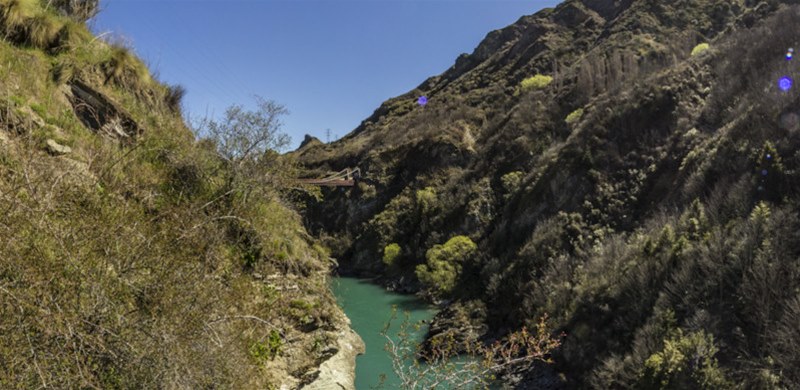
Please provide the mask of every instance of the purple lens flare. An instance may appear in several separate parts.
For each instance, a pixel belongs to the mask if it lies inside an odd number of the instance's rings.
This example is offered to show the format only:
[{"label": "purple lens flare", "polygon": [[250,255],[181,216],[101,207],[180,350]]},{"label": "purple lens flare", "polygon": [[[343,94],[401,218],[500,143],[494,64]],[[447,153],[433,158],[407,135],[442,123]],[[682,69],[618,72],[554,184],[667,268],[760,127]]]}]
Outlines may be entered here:
[{"label": "purple lens flare", "polygon": [[778,85],[780,89],[784,92],[788,92],[792,87],[793,83],[793,81],[790,77],[786,76],[784,76],[778,81]]},{"label": "purple lens flare", "polygon": [[429,99],[425,96],[420,96],[417,101],[417,102],[420,106],[424,106],[427,104],[428,100]]}]

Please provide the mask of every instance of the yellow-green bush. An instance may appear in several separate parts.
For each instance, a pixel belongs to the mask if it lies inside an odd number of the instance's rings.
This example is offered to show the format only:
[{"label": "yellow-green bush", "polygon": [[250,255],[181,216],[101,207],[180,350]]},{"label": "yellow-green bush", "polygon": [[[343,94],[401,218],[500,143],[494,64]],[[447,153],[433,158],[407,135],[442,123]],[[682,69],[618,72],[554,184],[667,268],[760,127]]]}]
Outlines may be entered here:
[{"label": "yellow-green bush", "polygon": [[420,207],[424,214],[429,211],[435,207],[437,196],[434,188],[430,187],[425,188],[420,190],[417,190],[415,196],[417,203]]},{"label": "yellow-green bush", "polygon": [[397,243],[391,243],[384,248],[383,257],[383,262],[388,266],[392,266],[401,253],[401,246]]},{"label": "yellow-green bush", "polygon": [[583,108],[579,108],[567,115],[566,119],[565,117],[565,122],[570,125],[571,125],[578,122],[582,117],[584,112]]},{"label": "yellow-green bush", "polygon": [[710,48],[709,44],[704,42],[697,45],[693,48],[691,52],[691,56],[695,56],[700,54],[704,52]]},{"label": "yellow-green bush", "polygon": [[535,90],[542,89],[548,86],[553,80],[552,76],[538,74],[531,77],[524,79],[520,84],[520,90],[522,91]]},{"label": "yellow-green bush", "polygon": [[477,246],[469,237],[463,236],[455,236],[449,240],[443,245],[436,245],[426,252],[426,263],[418,265],[415,270],[416,275],[423,285],[437,295],[446,295],[451,293],[455,287],[461,272],[463,261],[476,252]]}]

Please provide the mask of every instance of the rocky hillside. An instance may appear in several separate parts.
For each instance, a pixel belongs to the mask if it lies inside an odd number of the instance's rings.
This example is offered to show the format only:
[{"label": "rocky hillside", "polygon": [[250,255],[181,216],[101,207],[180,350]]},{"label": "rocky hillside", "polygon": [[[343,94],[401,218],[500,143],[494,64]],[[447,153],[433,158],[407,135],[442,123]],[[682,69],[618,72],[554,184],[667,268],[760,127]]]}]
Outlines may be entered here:
[{"label": "rocky hillside", "polygon": [[[568,0],[487,35],[473,53],[461,55],[450,69],[403,95],[386,101],[351,134],[330,145],[311,140],[294,153],[307,168],[323,172],[358,166],[366,177],[353,191],[326,191],[322,202],[310,201],[304,218],[309,229],[331,247],[343,273],[378,275],[388,285],[453,302],[447,312],[465,312],[474,336],[488,340],[549,315],[551,327],[568,335],[553,360],[560,388],[799,388],[800,265],[798,174],[800,155],[798,89],[788,81],[800,76],[800,64],[785,53],[798,45],[800,10],[794,1],[641,0],[613,1]],[[460,251],[468,240],[477,244],[474,251]],[[418,96],[428,96],[427,106],[417,105]],[[444,328],[467,328],[450,320]],[[536,380],[535,368],[521,376]]]},{"label": "rocky hillside", "polygon": [[[188,388],[297,388],[318,378],[320,365],[334,355],[352,365],[354,356],[341,357],[342,342],[357,344],[326,285],[330,255],[304,232],[300,218],[281,197],[281,178],[257,179],[232,168],[210,140],[197,141],[180,117],[181,89],[157,82],[139,59],[125,47],[109,44],[89,33],[82,20],[94,12],[82,13],[68,5],[87,2],[20,0],[0,0],[0,214],[0,388]],[[333,369],[323,366],[325,389],[341,378],[325,377]]]}]

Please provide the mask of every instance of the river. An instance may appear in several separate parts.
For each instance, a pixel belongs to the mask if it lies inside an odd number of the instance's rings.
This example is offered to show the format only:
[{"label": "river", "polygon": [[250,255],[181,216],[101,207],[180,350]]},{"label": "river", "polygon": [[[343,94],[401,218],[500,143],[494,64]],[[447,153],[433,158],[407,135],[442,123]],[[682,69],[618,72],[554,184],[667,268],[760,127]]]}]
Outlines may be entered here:
[{"label": "river", "polygon": [[[386,374],[385,389],[399,389],[399,380],[392,370],[392,362],[388,354],[384,349],[387,340],[381,333],[386,323],[390,320],[392,313],[392,307],[396,306],[398,310],[398,319],[394,321],[389,334],[396,335],[403,318],[402,312],[409,312],[412,324],[422,320],[429,321],[435,315],[436,311],[434,307],[413,296],[396,294],[366,280],[346,277],[337,277],[332,280],[332,289],[340,305],[351,321],[351,328],[361,336],[366,346],[366,353],[357,357],[356,362],[356,375],[355,384],[357,390],[367,390],[377,385],[381,374]],[[426,330],[422,329],[419,333],[414,335],[417,340],[421,340]]]}]

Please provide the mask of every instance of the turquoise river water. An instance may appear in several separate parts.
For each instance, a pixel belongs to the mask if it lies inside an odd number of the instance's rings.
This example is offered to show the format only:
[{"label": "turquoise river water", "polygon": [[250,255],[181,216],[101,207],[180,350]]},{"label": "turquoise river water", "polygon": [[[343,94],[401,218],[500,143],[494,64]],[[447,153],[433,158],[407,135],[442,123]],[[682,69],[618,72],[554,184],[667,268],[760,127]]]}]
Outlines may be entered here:
[{"label": "turquoise river water", "polygon": [[[434,307],[413,296],[396,294],[366,280],[344,277],[340,277],[332,279],[332,290],[342,308],[351,321],[351,326],[362,338],[366,346],[366,353],[357,357],[356,364],[356,390],[367,390],[377,385],[381,374],[386,374],[385,389],[397,389],[399,380],[394,374],[390,357],[384,349],[387,340],[381,333],[387,322],[391,319],[393,306],[397,306],[398,316],[389,332],[390,335],[396,335],[403,320],[402,312],[409,312],[412,324],[422,320],[429,321],[435,315],[436,311]],[[424,329],[414,336],[419,340],[424,336]]]}]

